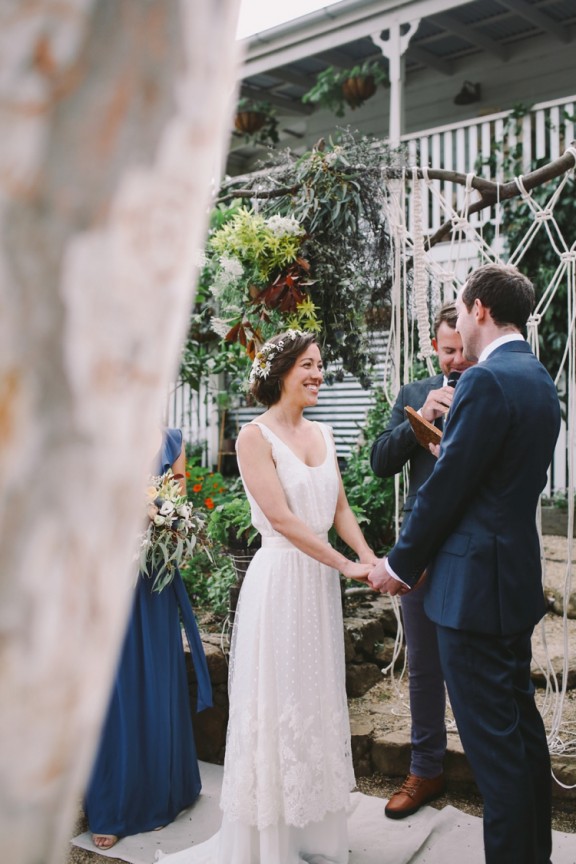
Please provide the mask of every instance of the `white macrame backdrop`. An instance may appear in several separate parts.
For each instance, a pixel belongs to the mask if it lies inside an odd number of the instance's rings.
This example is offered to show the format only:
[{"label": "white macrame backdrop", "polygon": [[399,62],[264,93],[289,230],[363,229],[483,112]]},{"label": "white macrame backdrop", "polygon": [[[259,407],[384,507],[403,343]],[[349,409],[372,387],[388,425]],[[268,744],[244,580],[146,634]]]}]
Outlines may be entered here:
[{"label": "white macrame backdrop", "polygon": [[[477,199],[471,184],[473,173],[467,175],[462,204],[462,195],[457,196],[462,210],[457,213],[452,204],[451,184],[445,184],[442,192],[439,184],[429,179],[427,169],[413,167],[405,172],[402,180],[388,180],[387,185],[387,212],[393,243],[394,282],[392,292],[392,317],[387,359],[390,372],[384,384],[388,400],[392,403],[401,384],[409,380],[412,360],[416,357],[426,363],[428,371],[432,374],[431,320],[435,309],[442,303],[455,297],[469,270],[491,261],[511,263],[522,269],[522,258],[539,231],[546,231],[551,245],[558,257],[558,267],[529,322],[528,335],[530,344],[538,355],[538,325],[550,304],[556,302],[560,285],[566,285],[569,332],[562,365],[556,381],[565,380],[567,397],[566,414],[566,486],[569,508],[568,547],[564,591],[564,665],[561,684],[547,657],[547,686],[542,712],[546,723],[550,749],[553,754],[576,754],[576,732],[562,725],[570,650],[566,612],[571,591],[572,530],[574,518],[574,456],[576,437],[576,227],[571,238],[564,237],[554,217],[554,207],[563,195],[574,195],[573,171],[549,183],[550,191],[546,206],[538,205],[524,189],[521,176],[516,179],[519,191],[535,217],[517,249],[506,250],[500,231],[502,210],[498,200],[491,218],[496,235],[489,245],[482,234],[487,214],[469,214],[470,205]],[[423,198],[442,211],[442,221],[451,221],[452,232],[450,241],[427,251],[424,243],[422,203]],[[396,526],[398,531],[401,502],[399,498],[400,483],[396,476]],[[413,267],[413,290],[408,293],[408,265],[411,260]],[[544,646],[546,642],[545,620],[541,624]],[[402,638],[400,618],[397,644]],[[576,149],[569,147],[566,152],[571,152],[576,160]]]}]

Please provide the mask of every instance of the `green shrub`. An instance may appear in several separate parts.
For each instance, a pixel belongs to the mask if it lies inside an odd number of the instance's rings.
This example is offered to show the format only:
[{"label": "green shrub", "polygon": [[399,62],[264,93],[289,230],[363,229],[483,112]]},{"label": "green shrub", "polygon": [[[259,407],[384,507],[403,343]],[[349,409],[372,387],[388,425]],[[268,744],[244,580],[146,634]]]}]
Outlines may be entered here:
[{"label": "green shrub", "polygon": [[394,542],[394,504],[395,498],[393,478],[382,479],[375,476],[370,465],[370,451],[374,442],[384,429],[389,420],[390,408],[382,389],[377,389],[375,393],[374,405],[368,411],[359,442],[350,454],[342,474],[343,482],[348,500],[357,517],[365,537],[367,541],[376,554],[383,555]]}]

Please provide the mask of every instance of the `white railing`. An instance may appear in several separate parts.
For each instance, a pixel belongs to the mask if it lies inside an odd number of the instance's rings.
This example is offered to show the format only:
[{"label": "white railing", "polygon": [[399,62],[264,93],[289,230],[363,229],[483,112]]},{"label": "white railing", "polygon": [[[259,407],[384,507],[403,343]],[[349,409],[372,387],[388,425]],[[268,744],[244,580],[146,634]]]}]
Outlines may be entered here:
[{"label": "white railing", "polygon": [[189,384],[181,381],[172,386],[168,395],[165,410],[165,420],[167,426],[181,429],[185,443],[203,451],[205,464],[215,463],[218,445],[218,416],[214,406],[214,395],[208,387],[202,385],[199,391],[192,389]]},{"label": "white railing", "polygon": [[[512,179],[503,175],[503,155],[514,150],[518,142],[522,144],[523,173],[528,172],[535,159],[553,160],[559,157],[575,137],[576,123],[576,95],[532,106],[526,114],[514,122],[513,111],[502,112],[402,136],[402,141],[408,146],[409,165],[454,171],[466,174],[471,172],[499,182]],[[450,181],[433,180],[431,187],[440,194],[435,195],[426,190],[423,202],[423,229],[426,234],[437,230],[443,222],[440,198],[448,202],[458,211],[464,206],[465,188]],[[481,224],[491,217],[488,209],[472,216],[473,223]]]}]

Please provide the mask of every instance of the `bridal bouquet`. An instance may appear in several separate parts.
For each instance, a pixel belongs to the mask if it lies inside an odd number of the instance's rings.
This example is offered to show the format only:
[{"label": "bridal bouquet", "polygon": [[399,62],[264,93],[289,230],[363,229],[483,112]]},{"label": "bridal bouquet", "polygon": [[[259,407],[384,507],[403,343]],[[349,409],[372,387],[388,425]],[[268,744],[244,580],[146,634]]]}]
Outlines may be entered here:
[{"label": "bridal bouquet", "polygon": [[147,510],[149,523],[141,538],[139,557],[139,566],[142,573],[153,580],[153,591],[160,592],[173,580],[176,570],[188,561],[193,555],[197,543],[206,550],[208,543],[205,532],[205,520],[199,512],[195,511],[182,492],[179,482],[170,470],[159,476],[150,478],[150,484],[147,490]]}]

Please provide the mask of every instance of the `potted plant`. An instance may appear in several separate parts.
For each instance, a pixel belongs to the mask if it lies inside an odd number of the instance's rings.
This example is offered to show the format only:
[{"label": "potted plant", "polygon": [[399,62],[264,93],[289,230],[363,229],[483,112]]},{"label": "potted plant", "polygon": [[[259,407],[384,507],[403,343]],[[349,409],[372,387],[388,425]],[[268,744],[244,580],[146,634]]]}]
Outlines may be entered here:
[{"label": "potted plant", "polygon": [[339,117],[343,117],[346,104],[353,109],[360,106],[375,93],[378,84],[388,82],[388,76],[386,70],[377,61],[366,61],[349,69],[337,69],[333,66],[329,66],[317,76],[316,84],[306,93],[302,97],[302,103],[313,103],[325,106],[331,110]]},{"label": "potted plant", "polygon": [[249,97],[242,97],[238,100],[234,122],[235,129],[248,140],[266,144],[274,144],[278,143],[277,121],[273,109],[269,102],[261,100],[256,100]]}]

